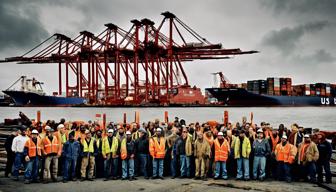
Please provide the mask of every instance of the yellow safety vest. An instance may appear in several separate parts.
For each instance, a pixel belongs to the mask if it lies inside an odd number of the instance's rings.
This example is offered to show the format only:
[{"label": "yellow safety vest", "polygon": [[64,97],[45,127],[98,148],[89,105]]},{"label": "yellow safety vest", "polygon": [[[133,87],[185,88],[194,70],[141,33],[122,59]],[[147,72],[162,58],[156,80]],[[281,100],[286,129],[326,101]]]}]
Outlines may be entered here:
[{"label": "yellow safety vest", "polygon": [[110,146],[108,139],[108,137],[106,137],[103,139],[102,148],[102,154],[104,155],[108,155],[106,154],[112,153],[112,155],[116,155],[117,153],[118,148],[119,146],[118,139],[115,137],[112,138],[112,146]]},{"label": "yellow safety vest", "polygon": [[89,153],[94,153],[94,144],[93,146],[94,142],[94,138],[91,138],[89,145],[87,143],[86,139],[82,140],[83,150],[84,153],[91,152]]}]

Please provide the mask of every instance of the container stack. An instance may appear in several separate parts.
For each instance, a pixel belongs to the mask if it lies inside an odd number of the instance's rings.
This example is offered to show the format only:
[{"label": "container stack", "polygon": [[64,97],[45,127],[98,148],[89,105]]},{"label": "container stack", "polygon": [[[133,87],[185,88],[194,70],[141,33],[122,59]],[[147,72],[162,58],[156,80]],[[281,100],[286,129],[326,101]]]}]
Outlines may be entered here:
[{"label": "container stack", "polygon": [[315,84],[310,84],[310,95],[312,96],[316,96],[316,88]]},{"label": "container stack", "polygon": [[262,94],[267,94],[267,81],[265,80],[258,80],[259,88],[259,93]]},{"label": "container stack", "polygon": [[267,94],[270,95],[274,95],[274,78],[267,78],[267,86],[268,86],[267,90]]},{"label": "container stack", "polygon": [[249,91],[256,94],[260,94],[260,91],[259,80],[251,80],[253,81],[248,81],[247,84],[248,91]]}]

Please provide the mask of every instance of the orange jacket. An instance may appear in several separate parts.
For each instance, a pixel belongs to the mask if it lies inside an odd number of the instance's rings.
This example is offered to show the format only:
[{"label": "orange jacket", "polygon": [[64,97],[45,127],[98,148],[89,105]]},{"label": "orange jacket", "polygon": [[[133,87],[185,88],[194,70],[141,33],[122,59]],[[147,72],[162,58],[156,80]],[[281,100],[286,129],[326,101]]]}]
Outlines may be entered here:
[{"label": "orange jacket", "polygon": [[28,147],[28,155],[30,158],[38,156],[41,156],[41,139],[39,138],[37,138],[37,145],[35,145],[35,144],[32,140],[32,138],[30,138],[26,141],[25,146],[27,149]]},{"label": "orange jacket", "polygon": [[230,147],[228,142],[225,138],[222,144],[221,146],[218,140],[219,139],[215,139],[214,143],[215,151],[215,162],[219,161],[223,161],[226,162],[228,158],[229,150],[230,152]]},{"label": "orange jacket", "polygon": [[160,137],[160,143],[158,142],[158,138],[156,137],[154,137],[150,139],[149,146],[150,155],[154,158],[163,159],[165,156],[165,144],[166,142],[164,137]]},{"label": "orange jacket", "polygon": [[61,144],[57,137],[55,136],[53,136],[53,138],[52,143],[49,139],[47,135],[42,141],[43,149],[43,153],[46,155],[53,153],[56,153],[57,155],[61,155],[62,149]]}]

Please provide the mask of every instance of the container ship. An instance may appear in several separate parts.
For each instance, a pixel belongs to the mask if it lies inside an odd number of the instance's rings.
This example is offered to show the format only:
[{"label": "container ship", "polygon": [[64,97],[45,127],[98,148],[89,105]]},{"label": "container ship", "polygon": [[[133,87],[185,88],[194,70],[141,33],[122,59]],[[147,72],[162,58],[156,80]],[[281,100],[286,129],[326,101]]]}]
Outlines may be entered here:
[{"label": "container ship", "polygon": [[287,77],[285,78],[268,78],[265,80],[257,80],[247,81],[247,83],[237,84],[230,84],[221,72],[215,73],[215,74],[220,76],[220,87],[206,88],[206,92],[209,103],[213,105],[218,104],[228,106],[336,106],[336,84],[324,83],[307,84],[297,85],[292,85],[292,79]]},{"label": "container ship", "polygon": [[[35,78],[29,79],[25,76],[21,76],[11,87],[3,91],[2,92],[11,97],[14,102],[14,106],[71,106],[85,104],[86,100],[85,98],[75,97],[66,97],[54,95],[47,95],[43,90],[42,86],[43,82],[38,82]],[[20,82],[20,86],[18,90],[12,88]]]}]

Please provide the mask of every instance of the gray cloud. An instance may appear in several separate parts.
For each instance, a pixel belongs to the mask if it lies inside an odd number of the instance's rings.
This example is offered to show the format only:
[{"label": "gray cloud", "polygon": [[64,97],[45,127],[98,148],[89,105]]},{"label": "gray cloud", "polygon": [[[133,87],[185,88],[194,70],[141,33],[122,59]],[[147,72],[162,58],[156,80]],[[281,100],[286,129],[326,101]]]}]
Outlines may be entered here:
[{"label": "gray cloud", "polygon": [[16,48],[28,48],[35,44],[39,43],[44,39],[50,35],[42,25],[39,20],[38,8],[34,4],[19,0],[5,0],[0,2],[0,51],[7,49]]},{"label": "gray cloud", "polygon": [[313,0],[261,0],[262,4],[267,7],[272,9],[275,13],[276,14],[282,13],[285,14],[290,14],[302,17],[309,16],[311,17],[306,17],[307,20],[312,19],[316,16],[320,17],[324,17],[325,19],[332,20],[336,18],[336,1],[334,0],[317,0],[319,1]]},{"label": "gray cloud", "polygon": [[308,65],[312,65],[329,63],[333,63],[336,59],[333,55],[324,49],[320,49],[311,54],[300,56],[302,55],[299,55],[293,56],[293,60],[300,64]]},{"label": "gray cloud", "polygon": [[329,23],[328,21],[320,21],[312,23],[308,23],[304,25],[300,25],[292,28],[286,27],[279,30],[274,30],[268,33],[263,37],[262,42],[263,45],[270,46],[275,48],[282,52],[283,55],[287,55],[292,54],[300,40],[305,34],[306,33],[313,33],[321,30],[330,24]]}]

